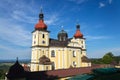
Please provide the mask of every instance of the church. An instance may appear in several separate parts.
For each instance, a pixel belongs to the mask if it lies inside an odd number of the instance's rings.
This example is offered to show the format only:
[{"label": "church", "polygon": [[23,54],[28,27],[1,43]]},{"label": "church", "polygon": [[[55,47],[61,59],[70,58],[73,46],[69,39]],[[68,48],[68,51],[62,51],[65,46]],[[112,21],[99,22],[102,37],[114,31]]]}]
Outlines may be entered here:
[{"label": "church", "polygon": [[68,37],[68,34],[64,29],[60,30],[58,34],[57,35],[57,39],[50,38],[50,31],[47,30],[48,26],[44,23],[44,15],[42,11],[41,11],[39,15],[39,20],[37,24],[35,25],[34,30],[32,33],[32,37],[31,58],[30,67],[23,66],[19,63],[18,58],[14,65],[11,66],[9,70],[6,74],[6,80],[54,80],[58,79],[61,80],[65,80],[70,78],[76,75],[84,74],[87,73],[91,73],[91,70],[99,67],[96,66],[92,67],[90,60],[87,58],[86,53],[86,48],[85,39],[83,35],[80,30],[80,26],[78,23],[76,26],[76,30],[74,33],[73,37],[71,38]]},{"label": "church", "polygon": [[65,69],[74,68],[85,67],[89,67],[91,66],[91,62],[88,59],[86,55],[86,48],[85,39],[83,35],[80,30],[80,26],[78,23],[76,26],[76,30],[72,38],[70,38],[69,39],[68,34],[63,28],[57,35],[57,39],[50,38],[50,31],[47,30],[48,26],[45,24],[44,19],[44,15],[42,11],[42,9],[39,15],[39,20],[37,24],[35,25],[34,30],[32,33],[32,46],[31,60],[31,64],[30,68],[31,72],[34,71],[39,71],[54,70]]}]

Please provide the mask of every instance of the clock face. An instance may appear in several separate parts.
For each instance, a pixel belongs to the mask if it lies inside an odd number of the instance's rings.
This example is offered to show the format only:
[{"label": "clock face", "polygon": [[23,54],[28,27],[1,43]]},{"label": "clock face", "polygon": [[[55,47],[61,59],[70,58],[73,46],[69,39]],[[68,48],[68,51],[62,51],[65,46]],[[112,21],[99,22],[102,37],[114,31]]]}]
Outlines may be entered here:
[{"label": "clock face", "polygon": [[45,44],[45,41],[42,41],[43,44]]}]

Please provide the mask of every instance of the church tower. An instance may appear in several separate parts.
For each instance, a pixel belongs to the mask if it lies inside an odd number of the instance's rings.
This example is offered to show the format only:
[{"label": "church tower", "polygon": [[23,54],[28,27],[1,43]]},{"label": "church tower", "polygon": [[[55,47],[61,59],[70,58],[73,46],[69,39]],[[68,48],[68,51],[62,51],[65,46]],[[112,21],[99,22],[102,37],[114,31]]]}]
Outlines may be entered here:
[{"label": "church tower", "polygon": [[83,35],[80,30],[80,25],[78,23],[76,26],[77,29],[75,34],[74,35],[74,39],[79,43],[77,44],[81,44],[79,46],[81,47],[82,51],[82,56],[86,56],[86,51],[85,38],[84,39]]},{"label": "church tower", "polygon": [[80,25],[78,23],[76,26],[77,29],[75,35],[74,33],[73,41],[78,43],[78,45],[81,49],[81,62],[80,63],[81,67],[90,66],[91,66],[91,64],[89,60],[86,55],[86,50],[85,37],[84,39],[83,35],[80,30]]},{"label": "church tower", "polygon": [[47,58],[48,54],[48,50],[49,40],[49,31],[47,31],[47,26],[44,22],[44,15],[42,11],[42,9],[39,15],[39,20],[37,24],[35,25],[35,29],[32,33],[32,48],[31,63],[31,71],[38,71],[39,70],[39,66],[41,59],[40,58],[42,57]]},{"label": "church tower", "polygon": [[32,46],[48,46],[49,44],[49,31],[47,31],[47,26],[44,22],[44,14],[42,13],[42,9],[39,15],[39,22],[35,25],[35,29],[32,34]]},{"label": "church tower", "polygon": [[31,62],[31,71],[40,71],[51,70],[64,69],[68,69],[72,67],[75,68],[83,67],[87,67],[91,65],[87,57],[86,56],[85,37],[84,39],[83,35],[80,30],[80,26],[78,23],[76,26],[76,31],[73,37],[71,38],[69,38],[67,32],[62,29],[57,35],[58,39],[54,39],[49,37],[49,31],[47,30],[47,26],[44,22],[44,15],[42,11],[42,9],[39,15],[39,20],[35,27],[34,31],[32,33],[32,45]]}]

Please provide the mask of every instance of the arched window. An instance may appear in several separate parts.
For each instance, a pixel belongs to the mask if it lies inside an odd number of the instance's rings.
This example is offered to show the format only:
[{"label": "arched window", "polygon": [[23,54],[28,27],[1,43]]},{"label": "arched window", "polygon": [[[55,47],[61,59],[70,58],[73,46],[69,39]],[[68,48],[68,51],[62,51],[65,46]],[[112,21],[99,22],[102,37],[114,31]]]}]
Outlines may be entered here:
[{"label": "arched window", "polygon": [[52,70],[55,70],[55,65],[53,61],[52,66]]},{"label": "arched window", "polygon": [[55,51],[53,49],[51,52],[51,57],[55,57]]},{"label": "arched window", "polygon": [[73,57],[76,57],[76,53],[77,52],[73,51]]},{"label": "arched window", "polygon": [[43,44],[45,44],[45,41],[42,41]]},{"label": "arched window", "polygon": [[45,38],[45,35],[43,33],[42,38]]},{"label": "arched window", "polygon": [[83,44],[83,41],[81,41],[81,44]]},{"label": "arched window", "polygon": [[73,61],[73,66],[76,67],[76,65],[77,65],[75,61]]},{"label": "arched window", "polygon": [[59,39],[61,42],[61,37]]},{"label": "arched window", "polygon": [[80,47],[83,48],[83,45]]},{"label": "arched window", "polygon": [[49,69],[47,65],[46,68],[47,71]]},{"label": "arched window", "polygon": [[66,39],[66,38],[65,36],[63,41],[67,40]]},{"label": "arched window", "polygon": [[36,41],[34,41],[34,44],[36,44]]}]

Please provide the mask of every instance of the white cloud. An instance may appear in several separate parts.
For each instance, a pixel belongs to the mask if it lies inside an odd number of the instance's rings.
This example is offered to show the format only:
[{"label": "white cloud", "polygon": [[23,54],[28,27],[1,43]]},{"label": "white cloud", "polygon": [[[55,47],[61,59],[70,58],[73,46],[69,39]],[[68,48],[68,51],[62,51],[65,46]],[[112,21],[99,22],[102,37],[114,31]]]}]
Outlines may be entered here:
[{"label": "white cloud", "polygon": [[113,3],[112,2],[112,0],[109,0],[109,4]]},{"label": "white cloud", "polygon": [[[24,58],[30,58],[31,52],[30,54],[31,41],[32,37],[31,39],[32,34],[31,36],[31,31],[27,30],[26,27],[30,27],[29,25],[31,24],[32,25],[37,23],[39,18],[38,15],[38,10],[34,9],[33,10],[33,6],[32,8],[31,5],[34,5],[34,7],[35,9],[35,6],[34,2],[33,1],[28,4],[28,3],[26,4],[24,0],[22,1],[16,0],[18,1],[14,0],[11,1],[7,0],[2,0],[0,3],[0,11],[2,11],[0,17],[1,17],[0,20],[0,44],[1,42],[0,49],[0,59],[11,59],[9,58],[14,59],[17,57]],[[45,16],[45,21],[47,25],[56,25],[54,24],[58,23],[58,14],[52,13],[50,16],[50,17]],[[32,28],[27,28],[30,29]],[[36,15],[37,13],[37,17]],[[30,24],[28,24],[29,22]],[[5,12],[7,13],[4,13]],[[3,15],[5,16],[2,16]],[[28,26],[25,26],[26,25]],[[8,55],[10,56],[7,56]]]},{"label": "white cloud", "polygon": [[99,4],[99,8],[105,7],[105,4],[101,2]]},{"label": "white cloud", "polygon": [[2,19],[1,17],[0,22],[1,25],[0,30],[0,38],[3,40],[5,41],[3,42],[8,41],[10,43],[15,44],[13,45],[24,46],[30,46],[31,39],[31,35],[29,31],[25,30],[22,25],[16,24],[14,24],[14,21],[11,21],[7,19]]},{"label": "white cloud", "polygon": [[74,2],[78,4],[81,4],[89,0],[70,0],[68,1]]},{"label": "white cloud", "polygon": [[49,18],[45,20],[45,23],[48,25],[56,25],[56,24],[59,19],[57,14],[53,14],[53,15],[49,17]]},{"label": "white cloud", "polygon": [[[0,18],[0,59],[16,59],[14,58],[19,57],[21,59],[25,58],[23,59],[29,58],[30,60],[30,52],[31,48],[30,50],[31,44],[31,31],[29,31],[25,28],[28,27],[30,27],[29,24],[26,26],[24,25],[27,25],[21,22],[23,22],[34,23],[35,19],[33,16],[36,12],[37,11],[32,8],[34,7],[31,7],[31,0],[28,5],[24,2],[26,1],[13,0],[9,1],[10,0],[1,0],[0,3],[0,9],[1,13]],[[29,14],[33,13],[32,14],[32,15]]]},{"label": "white cloud", "polygon": [[107,4],[112,4],[112,0],[107,0],[103,2],[99,2],[99,8],[105,7]]},{"label": "white cloud", "polygon": [[0,49],[3,50],[9,51],[8,50],[10,51],[12,49],[9,47],[4,45],[0,45]]},{"label": "white cloud", "polygon": [[[36,7],[34,0],[30,1],[29,4],[27,3],[23,0],[24,1],[21,1],[17,0],[19,1],[14,0],[10,1],[6,0],[2,0],[0,4],[0,8],[5,9],[3,10],[7,11],[8,15],[11,15],[8,17],[12,17],[11,18],[16,20],[20,22],[28,23],[35,24],[37,23],[39,19],[38,15],[40,10],[38,7],[37,9],[33,9]],[[48,15],[51,17],[45,16],[45,20],[46,24],[51,25],[56,25],[54,24],[58,23],[58,18],[59,20],[58,16],[58,12],[54,13],[50,14],[52,15],[46,14],[44,15]],[[34,8],[30,6],[33,6],[34,4]],[[7,7],[10,6],[10,9]],[[4,4],[6,5],[3,5]],[[39,9],[39,12],[38,10]]]},{"label": "white cloud", "polygon": [[28,2],[30,3],[29,4],[27,3],[23,0],[19,1],[20,0],[11,0],[13,1],[6,0],[2,0],[0,3],[0,8],[2,12],[3,16],[5,14],[3,13],[5,10],[6,14],[5,12],[6,16],[8,16],[13,19],[17,19],[16,20],[28,23],[35,23],[38,18],[37,19],[34,15],[36,14],[37,10],[32,7],[30,7],[34,5],[35,8],[35,4],[33,0]]},{"label": "white cloud", "polygon": [[29,48],[21,48],[23,49],[18,48],[14,48],[10,46],[0,45],[0,51],[1,49],[0,56],[1,54],[0,59],[5,59],[3,60],[7,59],[5,60],[10,59],[16,59],[17,56],[19,59],[30,59],[31,53],[31,49]]},{"label": "white cloud", "polygon": [[111,37],[103,36],[84,36],[88,39],[86,40],[94,40],[107,39]]},{"label": "white cloud", "polygon": [[120,56],[120,48],[114,48],[110,49],[110,52],[112,52],[116,54],[118,53]]},{"label": "white cloud", "polygon": [[37,18],[30,16],[28,16],[25,12],[18,10],[13,11],[13,14],[10,16],[13,16],[11,17],[19,21],[21,21],[27,23],[36,23],[37,19]]},{"label": "white cloud", "polygon": [[112,52],[114,56],[120,56],[120,47],[115,47],[117,48],[102,48],[102,51],[101,49],[92,51],[89,51],[88,56],[91,58],[102,58],[106,53],[111,52]]},{"label": "white cloud", "polygon": [[0,49],[0,59],[16,59],[14,58],[19,57],[21,59],[29,59],[30,57],[30,53],[31,39],[31,35],[30,31],[27,31],[22,24],[15,24],[14,20],[7,19],[3,18],[0,18],[0,25],[1,23],[0,30],[0,44],[1,42]]},{"label": "white cloud", "polygon": [[[17,20],[20,21],[27,23],[37,24],[36,23],[38,22],[39,18],[37,15],[38,18],[32,17],[33,16],[28,16],[27,13],[23,12],[24,11],[15,10],[14,12],[13,10],[12,18]],[[58,18],[59,20],[58,16],[59,15],[54,13],[49,16],[51,17],[45,16],[46,20],[45,18],[45,23],[48,25],[56,25],[57,22],[58,24]],[[47,18],[46,19],[46,17],[47,17]]]}]

